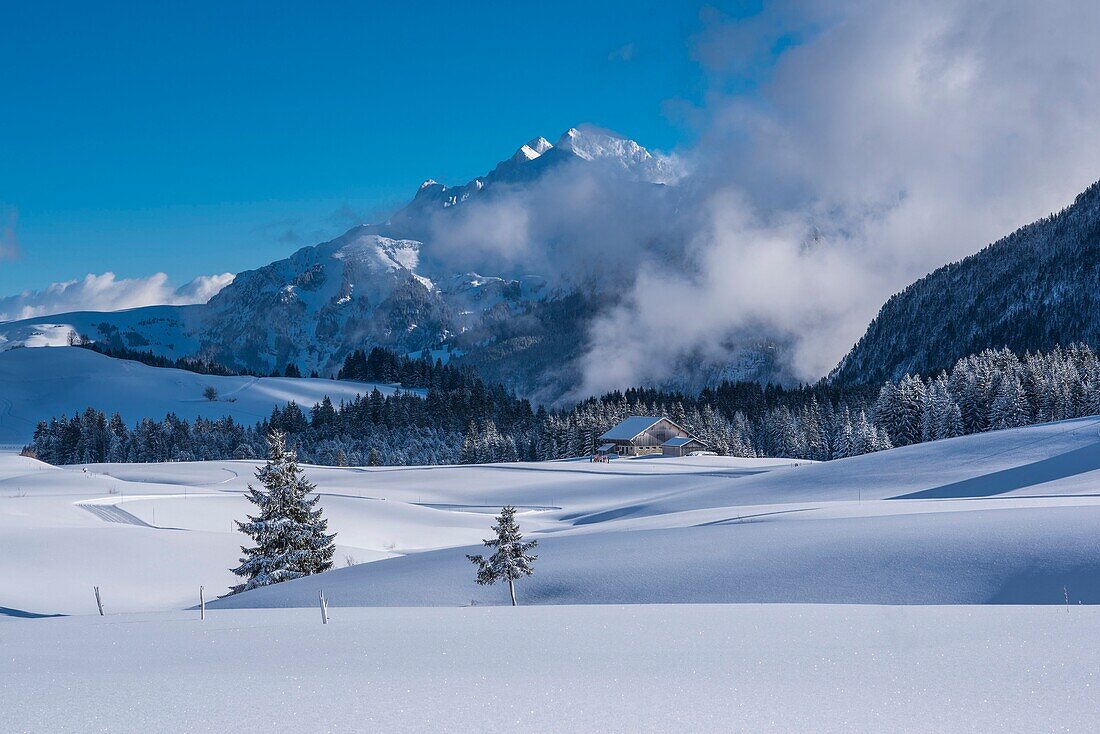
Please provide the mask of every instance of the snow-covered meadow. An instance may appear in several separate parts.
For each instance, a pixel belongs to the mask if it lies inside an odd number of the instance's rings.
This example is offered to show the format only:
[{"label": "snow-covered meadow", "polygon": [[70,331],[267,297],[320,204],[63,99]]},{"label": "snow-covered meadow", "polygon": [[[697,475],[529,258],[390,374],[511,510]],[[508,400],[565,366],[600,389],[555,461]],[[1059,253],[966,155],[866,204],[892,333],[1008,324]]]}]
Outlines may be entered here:
[{"label": "snow-covered meadow", "polygon": [[[608,464],[574,461],[468,466],[348,468],[306,467],[337,540],[336,570],[215,602],[214,607],[309,606],[323,587],[333,606],[449,606],[504,603],[507,595],[497,587],[477,587],[465,556],[488,534],[493,515],[503,504],[515,504],[523,533],[540,540],[538,572],[518,585],[521,602],[548,604],[710,603],[737,602],[924,604],[994,603],[1052,604],[1100,599],[1100,419],[1082,419],[923,444],[822,464],[781,460],[708,457],[621,459]],[[232,523],[251,509],[243,495],[259,462],[248,461],[55,467],[9,453],[0,455],[0,578],[5,579],[0,606],[36,613],[82,614],[96,610],[90,587],[99,585],[111,612],[172,610],[195,604],[199,585],[216,594],[228,588],[243,538]]]},{"label": "snow-covered meadow", "polygon": [[[210,602],[203,623],[194,609],[202,585],[209,599],[228,588],[244,537],[232,527],[250,508],[243,496],[257,461],[52,467],[11,453],[0,454],[0,670],[0,693],[19,704],[0,713],[3,730],[158,730],[187,715],[186,729],[201,730],[225,721],[249,690],[267,695],[271,706],[236,729],[460,730],[502,721],[520,729],[613,731],[712,730],[988,729],[1009,720],[1028,730],[1080,728],[1100,713],[1089,691],[1098,673],[1095,605],[1100,596],[1100,419],[1090,418],[932,442],[826,463],[710,457],[620,459],[607,464],[572,461],[472,466],[348,468],[306,467],[339,544],[334,571]],[[517,582],[520,609],[507,608],[507,588],[477,586],[466,554],[476,551],[502,504],[515,504],[524,535],[539,541],[535,576]],[[332,622],[322,626],[316,603],[319,589],[330,599]],[[60,695],[67,696],[64,716],[42,723]],[[98,617],[92,586],[100,586],[107,617]],[[57,619],[20,619],[28,613],[75,615]]]}]

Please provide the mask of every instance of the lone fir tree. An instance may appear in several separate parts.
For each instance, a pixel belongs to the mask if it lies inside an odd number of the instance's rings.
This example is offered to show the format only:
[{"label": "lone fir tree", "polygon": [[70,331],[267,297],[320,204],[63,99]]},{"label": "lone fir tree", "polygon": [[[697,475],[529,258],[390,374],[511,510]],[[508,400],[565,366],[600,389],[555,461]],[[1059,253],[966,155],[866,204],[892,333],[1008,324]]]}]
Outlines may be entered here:
[{"label": "lone fir tree", "polygon": [[317,488],[302,475],[295,452],[287,448],[285,435],[274,429],[268,436],[269,458],[265,465],[255,472],[264,489],[256,489],[249,485],[247,498],[260,509],[255,516],[249,514],[247,522],[237,522],[238,529],[255,540],[255,547],[242,547],[241,565],[232,571],[247,580],[233,589],[234,593],[326,571],[332,567],[335,534],[327,534],[327,519],[323,518],[321,509],[315,507],[320,496],[310,496]]},{"label": "lone fir tree", "polygon": [[524,542],[515,519],[516,508],[512,506],[505,506],[497,518],[497,524],[492,527],[497,537],[483,541],[485,546],[497,549],[487,560],[481,555],[467,555],[468,559],[479,567],[476,580],[479,585],[491,585],[502,579],[507,580],[512,606],[516,606],[514,580],[533,574],[532,564],[537,559],[537,555],[529,555],[528,552],[537,546],[537,541]]}]

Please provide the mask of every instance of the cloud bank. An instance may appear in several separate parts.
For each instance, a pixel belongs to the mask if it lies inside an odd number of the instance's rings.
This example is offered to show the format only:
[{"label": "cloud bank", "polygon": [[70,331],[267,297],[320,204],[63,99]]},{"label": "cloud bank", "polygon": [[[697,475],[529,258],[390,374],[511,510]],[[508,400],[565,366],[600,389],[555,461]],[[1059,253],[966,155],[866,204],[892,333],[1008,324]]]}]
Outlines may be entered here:
[{"label": "cloud bank", "polygon": [[198,277],[179,288],[173,287],[165,273],[157,273],[145,278],[119,279],[110,271],[99,275],[89,274],[82,279],[55,283],[42,290],[24,292],[11,296],[0,298],[0,322],[24,319],[76,311],[114,311],[150,305],[183,305],[206,302],[235,279],[231,273]]},{"label": "cloud bank", "polygon": [[691,172],[672,187],[632,187],[598,171],[567,170],[523,192],[470,206],[463,219],[435,232],[445,251],[489,267],[521,269],[567,278],[596,273],[608,281],[616,304],[597,316],[582,364],[578,396],[632,384],[674,381],[683,365],[728,365],[762,342],[776,345],[780,374],[791,380],[817,380],[837,364],[890,295],[934,268],[972,253],[1028,222],[1062,208],[1100,175],[1100,54],[1095,53],[1094,30],[1100,26],[1100,5],[1060,0],[1048,2],[959,0],[810,2],[772,2],[757,16],[736,20],[705,10],[691,50],[709,80],[705,103],[686,116],[696,129],[692,146],[675,152]]}]

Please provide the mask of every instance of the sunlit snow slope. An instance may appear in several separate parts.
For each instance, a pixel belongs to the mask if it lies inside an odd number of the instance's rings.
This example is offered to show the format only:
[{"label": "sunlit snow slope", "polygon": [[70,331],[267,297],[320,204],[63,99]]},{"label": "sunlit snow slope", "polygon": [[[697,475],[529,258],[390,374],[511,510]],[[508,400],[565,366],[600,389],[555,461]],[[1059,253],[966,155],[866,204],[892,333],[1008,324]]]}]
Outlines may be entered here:
[{"label": "sunlit snow slope", "polygon": [[[0,444],[24,443],[30,439],[38,421],[63,414],[71,415],[88,407],[94,407],[110,414],[117,411],[130,424],[142,418],[161,419],[171,411],[181,418],[233,416],[238,421],[250,424],[270,415],[272,408],[292,400],[308,408],[328,395],[334,403],[368,393],[376,386],[385,393],[395,392],[394,386],[319,379],[235,377],[208,376],[181,370],[154,368],[137,362],[114,359],[82,348],[61,347],[57,348],[26,348],[0,352]],[[214,386],[218,393],[218,400],[210,401],[203,397],[205,386]]]}]

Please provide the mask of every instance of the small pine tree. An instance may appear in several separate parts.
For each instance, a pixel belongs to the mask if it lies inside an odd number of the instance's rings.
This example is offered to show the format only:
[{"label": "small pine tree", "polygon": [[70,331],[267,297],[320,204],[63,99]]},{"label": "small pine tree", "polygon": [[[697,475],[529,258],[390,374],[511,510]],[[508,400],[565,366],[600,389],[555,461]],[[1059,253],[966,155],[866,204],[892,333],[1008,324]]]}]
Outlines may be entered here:
[{"label": "small pine tree", "polygon": [[502,578],[508,582],[512,606],[516,606],[514,580],[533,574],[532,564],[537,559],[537,555],[529,555],[528,552],[537,546],[537,541],[523,542],[518,525],[515,520],[516,508],[512,506],[505,506],[497,518],[497,524],[492,527],[497,537],[484,540],[484,545],[497,550],[486,560],[482,555],[468,555],[467,558],[478,567],[476,582],[480,585],[491,585]]},{"label": "small pine tree", "polygon": [[232,572],[246,579],[245,583],[232,588],[233,593],[326,571],[332,566],[335,534],[327,534],[327,519],[322,517],[322,509],[315,508],[320,496],[307,497],[316,489],[301,473],[295,453],[287,448],[284,434],[274,429],[267,437],[270,451],[267,463],[256,472],[256,477],[263,486],[263,491],[249,486],[248,500],[259,508],[257,516],[248,515],[248,522],[237,522],[238,529],[256,541],[256,547],[242,547],[241,565]]}]

